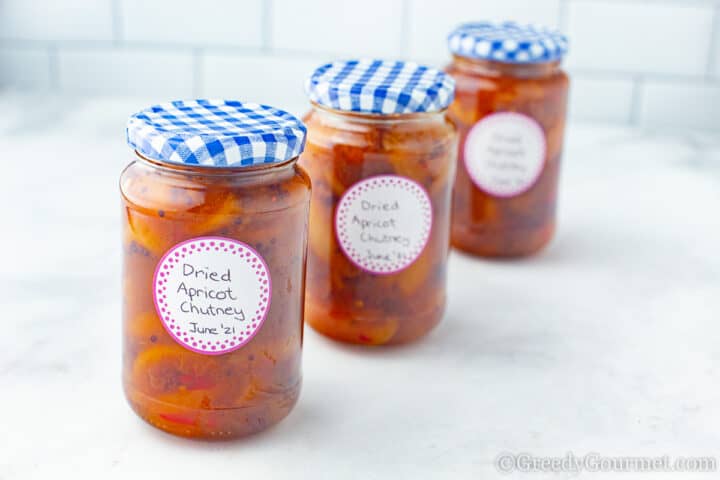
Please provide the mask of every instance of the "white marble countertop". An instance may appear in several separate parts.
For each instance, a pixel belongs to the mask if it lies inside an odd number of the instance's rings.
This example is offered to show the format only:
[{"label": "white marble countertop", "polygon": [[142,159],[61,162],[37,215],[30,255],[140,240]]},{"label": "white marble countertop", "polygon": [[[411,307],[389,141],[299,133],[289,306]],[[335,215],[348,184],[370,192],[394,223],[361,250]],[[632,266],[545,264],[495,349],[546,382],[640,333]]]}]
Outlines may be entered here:
[{"label": "white marble countertop", "polygon": [[[43,98],[0,95],[0,181],[2,328],[0,343],[0,480],[66,478],[152,478],[269,479],[495,478],[495,458],[502,452],[557,456],[566,454],[720,456],[720,134],[644,132],[625,128],[572,125],[568,137],[560,200],[559,233],[550,247],[535,258],[511,262],[483,261],[453,253],[450,259],[449,307],[444,322],[422,342],[399,349],[362,349],[335,344],[307,329],[304,360],[304,387],[298,406],[283,423],[262,434],[228,444],[194,442],[168,436],[144,424],[127,407],[120,388],[119,202],[116,178],[131,156],[122,138],[125,118],[145,101]],[[717,478],[682,474],[667,478]]]}]

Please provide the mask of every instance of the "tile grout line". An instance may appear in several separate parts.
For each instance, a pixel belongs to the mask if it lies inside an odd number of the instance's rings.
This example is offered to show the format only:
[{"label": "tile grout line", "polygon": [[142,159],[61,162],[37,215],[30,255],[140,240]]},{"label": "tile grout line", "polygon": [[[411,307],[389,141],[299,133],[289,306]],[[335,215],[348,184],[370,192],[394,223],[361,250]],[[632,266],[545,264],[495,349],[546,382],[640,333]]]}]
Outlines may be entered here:
[{"label": "tile grout line", "polygon": [[51,91],[58,92],[60,89],[59,60],[58,55],[58,49],[56,45],[51,45],[47,48],[48,58],[48,64],[50,80],[50,84],[49,86]]},{"label": "tile grout line", "polygon": [[115,46],[119,46],[122,42],[122,19],[120,3],[121,0],[110,0],[111,4],[112,24],[112,32],[113,42]]},{"label": "tile grout line", "polygon": [[711,33],[709,55],[706,74],[709,81],[715,77],[715,68],[720,69],[720,64],[718,64],[716,59],[720,56],[720,3],[716,3],[714,10],[713,17],[710,35]]},{"label": "tile grout line", "polygon": [[262,51],[266,53],[272,52],[273,48],[273,25],[274,9],[275,5],[273,0],[263,0],[262,13]]},{"label": "tile grout line", "polygon": [[593,78],[599,80],[633,80],[637,75],[642,75],[644,80],[674,83],[687,83],[695,85],[716,85],[720,84],[720,78],[707,78],[704,74],[700,75],[677,74],[654,72],[648,72],[626,71],[607,69],[598,70],[583,68],[568,68],[567,70],[574,75]]},{"label": "tile grout line", "polygon": [[630,117],[628,120],[629,125],[638,126],[640,123],[641,109],[644,81],[645,81],[642,75],[636,75],[633,79],[633,84],[630,113]]},{"label": "tile grout line", "polygon": [[201,48],[197,48],[193,50],[193,79],[192,83],[193,95],[195,98],[199,98],[203,95],[202,92],[204,87],[203,82],[204,58],[204,52]]},{"label": "tile grout line", "polygon": [[411,0],[402,0],[401,9],[400,36],[400,55],[404,58],[408,58],[410,49],[410,22]]},{"label": "tile grout line", "polygon": [[619,3],[645,5],[662,5],[686,7],[701,6],[714,6],[720,4],[720,1],[716,0],[567,0],[576,3]]},{"label": "tile grout line", "polygon": [[568,30],[568,24],[567,26],[568,16],[569,4],[569,0],[560,0],[559,8],[558,13],[558,26],[561,31],[567,34]]}]

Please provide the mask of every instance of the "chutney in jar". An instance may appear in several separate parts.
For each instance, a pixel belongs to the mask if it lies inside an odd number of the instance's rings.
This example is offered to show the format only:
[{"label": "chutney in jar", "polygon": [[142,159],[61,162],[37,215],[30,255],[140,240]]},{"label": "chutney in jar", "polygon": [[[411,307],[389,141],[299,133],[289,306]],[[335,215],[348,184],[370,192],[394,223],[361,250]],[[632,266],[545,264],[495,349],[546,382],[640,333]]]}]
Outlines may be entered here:
[{"label": "chutney in jar", "polygon": [[445,110],[452,98],[453,81],[440,71],[411,63],[368,60],[330,63],[317,69],[305,85],[313,106],[304,119],[308,129],[307,146],[299,161],[313,179],[313,194],[311,204],[306,303],[306,321],[316,330],[336,340],[365,345],[397,344],[417,339],[432,329],[442,318],[446,300],[446,282],[452,186],[455,174],[456,131],[445,115]]},{"label": "chutney in jar", "polygon": [[446,70],[456,81],[456,95],[448,114],[459,130],[460,136],[457,176],[454,190],[451,240],[453,247],[472,254],[490,257],[509,257],[529,255],[543,248],[551,239],[555,231],[558,184],[566,118],[566,108],[569,80],[559,65],[567,49],[567,40],[558,32],[540,27],[521,25],[512,22],[498,23],[485,22],[460,25],[448,38],[453,60]]},{"label": "chutney in jar", "polygon": [[239,102],[198,100],[177,102],[151,107],[132,116],[128,124],[128,140],[135,156],[120,178],[123,220],[123,384],[128,401],[137,414],[152,425],[173,434],[204,439],[233,438],[260,431],[284,418],[296,403],[300,390],[304,284],[310,189],[310,179],[296,163],[306,136],[304,126],[292,115],[270,107]]}]

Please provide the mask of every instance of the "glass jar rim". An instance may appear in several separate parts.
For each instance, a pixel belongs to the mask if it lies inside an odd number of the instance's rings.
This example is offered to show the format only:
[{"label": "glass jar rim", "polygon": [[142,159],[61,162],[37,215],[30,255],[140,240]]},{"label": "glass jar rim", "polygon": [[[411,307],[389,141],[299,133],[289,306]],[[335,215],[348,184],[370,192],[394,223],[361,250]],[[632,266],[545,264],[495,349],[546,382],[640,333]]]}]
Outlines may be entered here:
[{"label": "glass jar rim", "polygon": [[562,60],[554,60],[545,62],[527,63],[520,63],[504,62],[496,60],[468,57],[456,54],[452,56],[452,64],[462,67],[469,66],[468,70],[475,71],[492,76],[508,76],[518,78],[536,78],[562,71]]},{"label": "glass jar rim", "polygon": [[382,114],[362,112],[348,111],[331,108],[310,100],[310,104],[313,109],[345,117],[350,117],[361,121],[372,122],[392,122],[415,121],[420,121],[439,116],[443,117],[446,113],[449,107],[440,110],[425,112]]},{"label": "glass jar rim", "polygon": [[262,164],[257,164],[246,166],[231,166],[223,167],[219,166],[197,165],[182,163],[176,163],[150,158],[135,150],[133,150],[137,161],[140,161],[154,168],[191,175],[214,176],[223,176],[234,175],[241,176],[275,172],[296,164],[299,159],[299,155],[283,162],[277,162]]}]

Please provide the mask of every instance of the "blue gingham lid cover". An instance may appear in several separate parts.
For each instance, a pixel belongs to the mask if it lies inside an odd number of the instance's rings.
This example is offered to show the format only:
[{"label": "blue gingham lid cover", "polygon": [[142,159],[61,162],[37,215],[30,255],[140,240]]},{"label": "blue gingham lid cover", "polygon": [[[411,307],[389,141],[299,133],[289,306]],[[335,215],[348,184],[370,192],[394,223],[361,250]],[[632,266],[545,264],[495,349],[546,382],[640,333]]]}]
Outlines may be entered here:
[{"label": "blue gingham lid cover", "polygon": [[200,100],[175,101],[149,107],[131,116],[127,124],[127,143],[145,157],[163,162],[214,167],[239,167],[283,162],[298,156],[303,150],[307,130],[300,120],[285,111],[269,106],[230,100]]},{"label": "blue gingham lid cover", "polygon": [[568,41],[566,37],[556,30],[542,26],[512,22],[485,22],[466,23],[459,26],[447,36],[450,52],[458,56],[509,63],[541,63],[561,60],[568,50]]},{"label": "blue gingham lid cover", "polygon": [[316,69],[306,81],[305,88],[310,100],[322,106],[341,111],[388,115],[442,111],[453,101],[455,83],[451,77],[440,70],[410,62],[368,59],[337,61],[323,65]]}]

